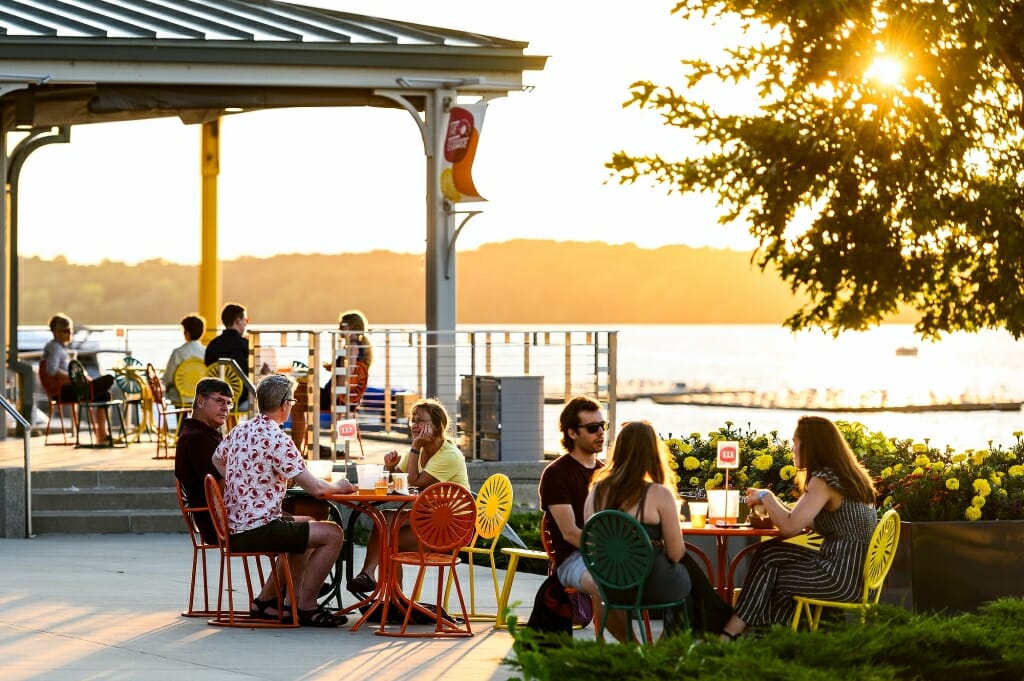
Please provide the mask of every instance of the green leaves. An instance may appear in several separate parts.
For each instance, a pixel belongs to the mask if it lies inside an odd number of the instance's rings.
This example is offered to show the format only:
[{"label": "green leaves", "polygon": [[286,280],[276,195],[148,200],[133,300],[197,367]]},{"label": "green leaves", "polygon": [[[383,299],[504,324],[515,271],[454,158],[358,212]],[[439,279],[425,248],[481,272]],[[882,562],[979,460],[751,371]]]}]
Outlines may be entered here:
[{"label": "green leaves", "polygon": [[[760,244],[753,258],[762,269],[772,268],[807,301],[785,321],[793,329],[817,326],[835,333],[874,326],[904,307],[920,313],[916,331],[927,338],[949,331],[1004,327],[1017,338],[1024,332],[1024,189],[1024,120],[1024,10],[1019,3],[992,0],[963,3],[813,0],[704,2],[685,0],[672,10],[680,19],[749,25],[746,41],[725,51],[723,64],[704,53],[682,59],[682,89],[638,81],[625,105],[658,111],[665,123],[702,146],[700,153],[675,159],[620,151],[606,165],[622,184],[648,180],[676,193],[713,192],[722,210],[721,222],[743,222]],[[757,102],[706,101],[701,85],[712,82],[738,85],[759,95]],[[900,60],[903,74],[890,83],[872,77],[873,62],[882,55]]]}]

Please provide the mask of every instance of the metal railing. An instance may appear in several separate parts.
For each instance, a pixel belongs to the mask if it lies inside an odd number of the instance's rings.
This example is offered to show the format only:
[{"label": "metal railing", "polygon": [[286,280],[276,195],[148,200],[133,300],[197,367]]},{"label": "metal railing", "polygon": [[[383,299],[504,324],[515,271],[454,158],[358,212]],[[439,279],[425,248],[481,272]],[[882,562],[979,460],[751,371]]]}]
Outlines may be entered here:
[{"label": "metal railing", "polygon": [[[408,437],[408,408],[421,396],[440,397],[451,414],[467,458],[479,458],[477,433],[464,431],[467,424],[475,428],[479,420],[470,416],[479,410],[475,386],[477,377],[505,377],[532,376],[541,378],[544,403],[562,403],[575,394],[587,394],[604,403],[613,429],[616,422],[617,332],[601,330],[465,330],[434,332],[416,329],[377,329],[366,333],[373,345],[373,360],[369,373],[369,387],[356,414],[361,434],[406,441]],[[348,446],[338,438],[337,422],[351,415],[339,408],[330,410],[330,420],[322,425],[317,408],[320,386],[331,380],[331,393],[347,377],[340,373],[336,379],[323,365],[331,366],[351,332],[310,329],[250,331],[251,366],[258,372],[264,361],[282,371],[295,370],[305,393],[296,408],[306,407],[308,444],[315,452],[324,440],[329,441],[332,453]],[[447,351],[433,356],[452,357],[452,365],[441,367],[441,374],[451,378],[453,389],[449,395],[427,395],[427,358],[436,347]],[[527,426],[543,431],[544,423],[532,423]],[[614,429],[608,436],[614,440]]]},{"label": "metal railing", "polygon": [[24,481],[25,503],[25,538],[34,538],[32,523],[31,463],[30,447],[31,439],[31,425],[11,402],[0,394],[0,402],[5,412],[17,422],[22,430],[24,442]]}]

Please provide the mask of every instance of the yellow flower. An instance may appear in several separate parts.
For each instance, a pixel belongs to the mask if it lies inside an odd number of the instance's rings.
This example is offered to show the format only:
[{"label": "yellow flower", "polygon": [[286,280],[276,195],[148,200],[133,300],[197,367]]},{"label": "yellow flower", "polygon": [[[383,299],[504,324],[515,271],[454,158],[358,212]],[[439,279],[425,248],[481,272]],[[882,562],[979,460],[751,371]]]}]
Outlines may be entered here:
[{"label": "yellow flower", "polygon": [[695,486],[699,485],[700,481],[699,477],[693,476],[695,477],[691,477],[689,483],[691,486]]},{"label": "yellow flower", "polygon": [[929,466],[931,462],[927,455],[922,455],[916,456],[914,462],[916,466],[920,467]]},{"label": "yellow flower", "polygon": [[948,478],[945,483],[946,488],[951,491],[955,491],[959,489],[959,481],[955,478]]},{"label": "yellow flower", "polygon": [[980,509],[980,508],[984,506],[986,501],[984,496],[979,496],[972,497],[972,506]]},{"label": "yellow flower", "polygon": [[[912,451],[917,452],[926,452],[928,448],[926,444],[920,443],[915,443],[912,447]],[[927,460],[927,457],[924,458]]]},{"label": "yellow flower", "polygon": [[700,466],[700,461],[696,457],[690,456],[685,457],[683,464],[686,470],[690,471],[698,469]]},{"label": "yellow flower", "polygon": [[916,475],[920,476],[924,474],[924,473],[923,469],[919,466],[912,471],[912,475]]},{"label": "yellow flower", "polygon": [[975,521],[981,519],[981,513],[979,509],[972,505],[965,510],[964,517],[969,521]]},{"label": "yellow flower", "polygon": [[987,457],[988,454],[989,453],[983,450],[978,450],[980,451],[974,453],[971,457],[972,463],[976,465],[981,465]]},{"label": "yellow flower", "polygon": [[986,480],[979,478],[974,481],[972,485],[974,491],[978,493],[982,497],[988,496],[991,492],[991,488],[989,484]]},{"label": "yellow flower", "polygon": [[892,470],[897,473],[901,471],[903,467],[902,463],[898,463],[893,466]]},{"label": "yellow flower", "polygon": [[795,476],[797,472],[795,467],[791,465],[785,465],[780,470],[780,478],[785,481],[791,479]]},{"label": "yellow flower", "polygon": [[883,504],[883,508],[890,508],[893,504],[893,498],[890,496],[888,496],[884,499]]},{"label": "yellow flower", "polygon": [[690,434],[690,439],[696,440],[700,440],[702,436],[701,435],[700,433],[694,432]]},{"label": "yellow flower", "polygon": [[883,479],[887,479],[892,476],[894,470],[890,467],[886,467],[881,471],[880,476]]},{"label": "yellow flower", "polygon": [[1019,465],[1019,464],[1010,467],[1008,471],[1010,477],[1019,477],[1024,475],[1024,465]]},{"label": "yellow flower", "polygon": [[967,460],[967,455],[962,453],[954,455],[951,459],[953,463],[961,463]]},{"label": "yellow flower", "polygon": [[762,471],[768,471],[772,466],[774,461],[772,456],[768,454],[757,456],[752,462],[754,467]]},{"label": "yellow flower", "polygon": [[996,473],[992,473],[989,477],[989,481],[993,486],[998,487],[1001,485],[1001,478]]},{"label": "yellow flower", "polygon": [[692,447],[689,443],[683,442],[679,446],[680,452],[684,454],[688,454],[692,452]]},{"label": "yellow flower", "polygon": [[713,481],[716,487],[722,484],[724,480],[724,475],[720,472],[715,474]]}]

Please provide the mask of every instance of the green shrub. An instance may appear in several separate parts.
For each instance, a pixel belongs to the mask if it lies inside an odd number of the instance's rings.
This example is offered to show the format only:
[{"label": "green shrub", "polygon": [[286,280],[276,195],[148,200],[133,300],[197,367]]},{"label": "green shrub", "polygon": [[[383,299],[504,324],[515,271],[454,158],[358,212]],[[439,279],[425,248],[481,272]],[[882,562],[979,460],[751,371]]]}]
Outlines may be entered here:
[{"label": "green shrub", "polygon": [[1024,623],[1024,599],[1001,599],[983,607],[978,614],[917,616],[897,607],[879,606],[862,626],[855,617],[824,624],[818,632],[796,631],[780,626],[745,636],[733,643],[696,640],[687,633],[655,642],[651,646],[623,645],[540,634],[513,626],[514,652],[503,663],[519,671],[525,681],[571,678],[577,680],[616,678],[658,681],[675,678],[724,681],[751,678],[760,680],[812,681],[1007,681],[1024,679],[1024,641],[1019,634]]}]

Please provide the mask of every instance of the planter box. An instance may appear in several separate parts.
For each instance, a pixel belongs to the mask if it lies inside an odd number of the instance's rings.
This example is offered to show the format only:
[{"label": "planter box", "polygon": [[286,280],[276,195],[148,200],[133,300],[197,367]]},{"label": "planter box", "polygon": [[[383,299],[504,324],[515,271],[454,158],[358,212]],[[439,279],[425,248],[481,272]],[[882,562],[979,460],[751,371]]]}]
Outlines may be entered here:
[{"label": "planter box", "polygon": [[898,549],[882,595],[883,602],[904,606],[916,613],[944,611],[948,613],[974,612],[984,603],[1003,596],[1024,597],[1024,520],[976,521],[902,522]]}]

